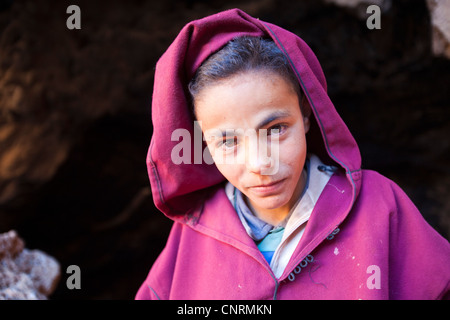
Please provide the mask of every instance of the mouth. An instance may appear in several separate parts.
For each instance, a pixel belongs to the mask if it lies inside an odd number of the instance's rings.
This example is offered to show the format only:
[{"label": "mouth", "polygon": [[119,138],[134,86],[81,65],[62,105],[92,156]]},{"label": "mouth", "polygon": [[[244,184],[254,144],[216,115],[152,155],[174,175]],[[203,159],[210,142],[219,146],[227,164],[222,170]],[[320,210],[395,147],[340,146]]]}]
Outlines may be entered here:
[{"label": "mouth", "polygon": [[280,191],[286,179],[287,178],[283,179],[265,184],[257,185],[249,187],[247,188],[251,191],[259,195],[269,195],[276,192]]}]

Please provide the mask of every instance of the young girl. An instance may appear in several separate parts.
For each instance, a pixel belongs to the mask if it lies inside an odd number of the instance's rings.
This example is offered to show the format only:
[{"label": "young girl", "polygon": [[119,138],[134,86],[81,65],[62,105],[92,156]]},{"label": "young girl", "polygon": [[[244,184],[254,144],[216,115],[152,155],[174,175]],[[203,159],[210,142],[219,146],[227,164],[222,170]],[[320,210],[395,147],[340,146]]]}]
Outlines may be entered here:
[{"label": "young girl", "polygon": [[396,184],[375,172],[362,169],[358,146],[327,95],[325,77],[313,52],[299,37],[279,27],[251,17],[237,8],[194,21],[185,26],[157,64],[152,109],[154,131],[147,159],[148,171],[155,204],[174,224],[166,245],[137,294],[136,299],[442,299],[448,296],[450,274],[450,247],[448,242],[429,226],[409,199]]}]

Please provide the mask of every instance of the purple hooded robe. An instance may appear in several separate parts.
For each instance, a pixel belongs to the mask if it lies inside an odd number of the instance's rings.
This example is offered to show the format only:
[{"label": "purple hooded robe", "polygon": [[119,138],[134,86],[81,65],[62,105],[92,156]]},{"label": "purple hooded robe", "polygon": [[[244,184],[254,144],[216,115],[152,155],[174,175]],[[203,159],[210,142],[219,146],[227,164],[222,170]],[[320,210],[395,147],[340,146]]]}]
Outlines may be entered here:
[{"label": "purple hooded robe", "polygon": [[[326,80],[317,58],[305,42],[296,35],[277,26],[254,18],[237,9],[232,9],[187,24],[157,63],[152,106],[152,118],[154,131],[148,153],[147,166],[155,206],[174,222],[166,245],[136,295],[136,299],[417,299],[440,299],[448,297],[450,273],[450,243],[428,225],[412,202],[395,183],[373,171],[361,169],[361,158],[357,144],[333,105],[327,93]],[[224,178],[213,164],[198,163],[192,154],[192,163],[174,164],[171,158],[172,149],[181,142],[171,139],[175,129],[186,129],[194,137],[193,121],[187,84],[203,61],[233,38],[244,35],[267,37],[272,39],[287,56],[312,109],[311,128],[307,135],[308,151],[318,155],[323,162],[338,167],[321,193],[301,238],[281,276],[277,278],[254,242],[247,234],[224,190]]]}]

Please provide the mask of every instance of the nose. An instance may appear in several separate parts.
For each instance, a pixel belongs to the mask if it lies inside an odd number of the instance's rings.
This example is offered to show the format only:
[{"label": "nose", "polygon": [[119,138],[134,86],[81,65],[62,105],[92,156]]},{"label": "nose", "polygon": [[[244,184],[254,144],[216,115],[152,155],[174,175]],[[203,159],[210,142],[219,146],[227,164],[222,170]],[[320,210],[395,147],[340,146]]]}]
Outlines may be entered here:
[{"label": "nose", "polygon": [[256,141],[259,139],[249,139],[247,144],[246,153],[246,167],[248,171],[253,173],[260,174],[265,174],[271,166],[272,162],[271,158],[268,155],[269,150],[266,142],[260,141]]},{"label": "nose", "polygon": [[249,172],[261,175],[273,175],[278,172],[279,164],[279,143],[277,136],[269,139],[268,140],[267,131],[260,131],[259,137],[256,135],[249,135],[246,140],[245,155],[245,159],[246,167]]},{"label": "nose", "polygon": [[265,173],[271,166],[271,158],[265,155],[261,155],[257,152],[249,155],[246,162],[246,166],[248,171],[253,173],[260,174],[265,174]]}]

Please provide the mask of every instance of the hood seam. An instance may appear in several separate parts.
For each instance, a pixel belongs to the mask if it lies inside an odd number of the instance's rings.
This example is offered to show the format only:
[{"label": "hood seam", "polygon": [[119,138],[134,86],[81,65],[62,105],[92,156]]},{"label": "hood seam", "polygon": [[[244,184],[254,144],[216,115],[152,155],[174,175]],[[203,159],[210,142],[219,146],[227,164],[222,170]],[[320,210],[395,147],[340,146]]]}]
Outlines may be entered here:
[{"label": "hood seam", "polygon": [[[161,179],[160,179],[156,164],[155,163],[152,158],[151,153],[153,146],[153,139],[152,141],[149,150],[148,161],[151,166],[152,171],[154,177],[156,181],[156,186],[161,204],[165,206],[168,212],[174,212],[172,213],[183,215],[183,213],[178,210],[171,207],[167,201],[165,201],[161,184]],[[174,218],[171,219],[175,220]]]}]

